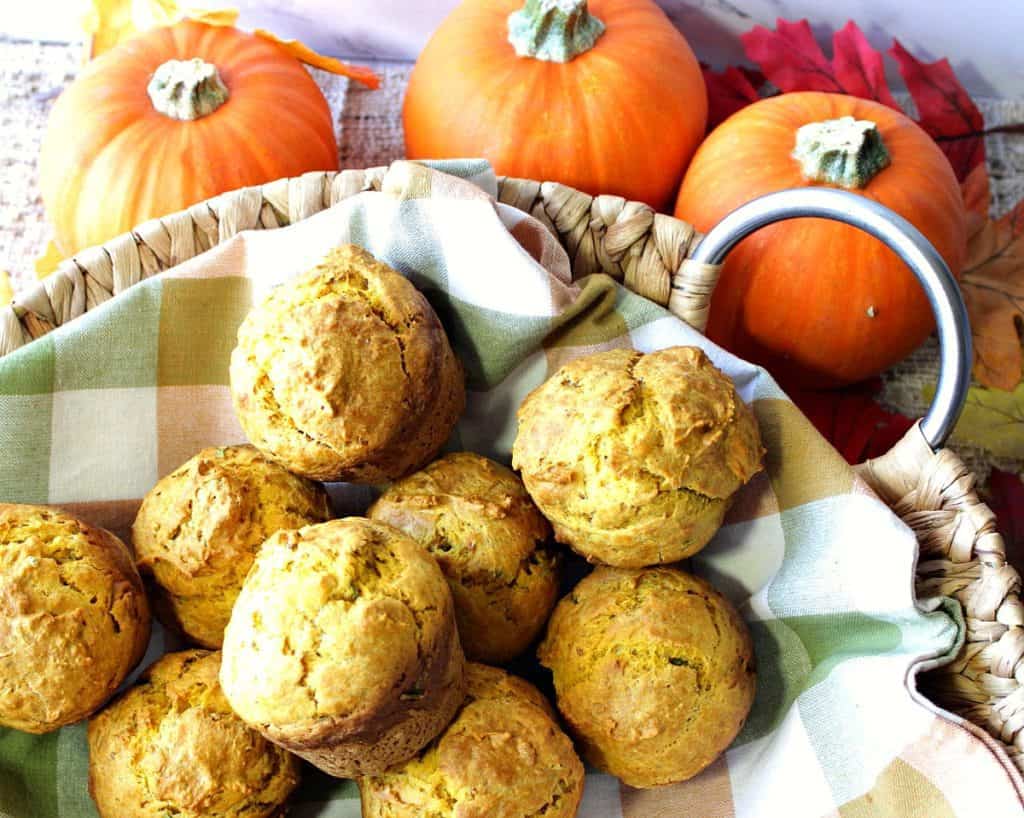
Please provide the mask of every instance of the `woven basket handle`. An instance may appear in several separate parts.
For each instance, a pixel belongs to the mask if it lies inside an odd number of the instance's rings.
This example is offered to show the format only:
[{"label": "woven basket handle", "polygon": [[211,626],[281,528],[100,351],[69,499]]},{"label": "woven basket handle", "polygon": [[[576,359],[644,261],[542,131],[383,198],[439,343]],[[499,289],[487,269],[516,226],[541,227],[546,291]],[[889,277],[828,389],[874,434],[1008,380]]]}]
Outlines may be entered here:
[{"label": "woven basket handle", "polygon": [[702,265],[720,265],[730,250],[744,238],[764,226],[791,218],[816,217],[840,221],[858,228],[881,240],[909,266],[923,287],[935,314],[941,353],[940,368],[934,399],[919,428],[932,450],[938,450],[950,434],[962,410],[969,386],[972,357],[971,335],[966,308],[956,281],[938,251],[910,222],[878,203],[846,191],[821,187],[788,189],[766,195],[745,204],[728,215],[712,229],[693,251],[692,261]]}]

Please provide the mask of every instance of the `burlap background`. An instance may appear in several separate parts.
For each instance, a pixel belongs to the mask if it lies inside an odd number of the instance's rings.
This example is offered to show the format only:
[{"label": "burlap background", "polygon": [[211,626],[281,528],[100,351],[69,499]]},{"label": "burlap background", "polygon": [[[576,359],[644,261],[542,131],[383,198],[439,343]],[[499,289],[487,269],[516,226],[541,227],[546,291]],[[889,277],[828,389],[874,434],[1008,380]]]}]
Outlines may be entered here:
[{"label": "burlap background", "polygon": [[[37,162],[47,114],[54,98],[74,75],[81,57],[81,47],[0,39],[0,268],[9,270],[16,290],[30,286],[35,280],[33,262],[50,239],[38,191]],[[342,168],[361,168],[387,164],[404,154],[400,114],[401,102],[410,67],[407,63],[373,63],[382,78],[382,88],[371,92],[340,77],[313,71],[335,114]],[[910,416],[920,416],[928,407],[922,393],[926,385],[935,381],[937,346],[933,339],[884,376],[883,403]],[[992,183],[993,212],[999,216],[1024,196],[1024,135],[993,134],[987,138],[988,160]],[[1024,100],[981,99],[977,100],[989,127],[1024,121]],[[991,465],[1018,472],[1024,470],[1024,462],[997,459],[982,450],[953,446],[984,482]]]}]

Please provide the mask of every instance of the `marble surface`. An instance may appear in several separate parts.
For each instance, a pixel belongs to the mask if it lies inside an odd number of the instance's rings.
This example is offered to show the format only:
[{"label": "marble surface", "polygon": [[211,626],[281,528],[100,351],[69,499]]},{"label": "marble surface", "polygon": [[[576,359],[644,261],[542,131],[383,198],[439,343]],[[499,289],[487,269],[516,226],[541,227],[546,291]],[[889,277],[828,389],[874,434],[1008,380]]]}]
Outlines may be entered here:
[{"label": "marble surface", "polygon": [[[926,59],[948,56],[962,81],[973,94],[1006,98],[1024,98],[1024,47],[1020,44],[1024,26],[1024,0],[846,0],[657,0],[686,35],[700,57],[715,66],[743,61],[739,35],[757,24],[772,25],[777,17],[812,20],[818,40],[827,46],[833,32],[850,19],[856,20],[876,48],[887,49],[895,35],[916,55]],[[414,59],[431,32],[459,0],[190,0],[182,5],[202,7],[233,6],[241,8],[243,25],[267,27],[282,36],[299,38],[325,53],[389,59]],[[73,40],[85,0],[38,0],[28,3],[0,0],[0,33],[49,40]],[[901,85],[891,64],[893,88]]]}]

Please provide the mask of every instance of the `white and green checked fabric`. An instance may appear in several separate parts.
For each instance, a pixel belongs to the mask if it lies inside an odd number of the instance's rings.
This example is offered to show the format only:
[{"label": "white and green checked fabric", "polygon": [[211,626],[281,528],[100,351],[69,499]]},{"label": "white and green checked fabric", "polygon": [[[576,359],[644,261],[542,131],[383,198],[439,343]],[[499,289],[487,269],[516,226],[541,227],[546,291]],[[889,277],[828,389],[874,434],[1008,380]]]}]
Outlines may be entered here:
[{"label": "white and green checked fabric", "polygon": [[[737,603],[753,631],[759,672],[757,698],[746,728],[722,758],[690,783],[638,792],[603,774],[590,774],[580,815],[589,818],[693,816],[700,818],[919,816],[933,818],[1020,815],[1019,778],[994,743],[936,713],[912,691],[915,669],[956,653],[962,629],[953,606],[914,603],[912,588],[917,547],[911,532],[869,491],[764,372],[725,353],[669,313],[600,275],[572,285],[565,253],[539,223],[511,207],[494,204],[494,175],[481,163],[448,164],[445,173],[401,161],[391,167],[381,193],[365,193],[286,229],[244,234],[132,290],[0,361],[0,500],[59,505],[124,535],[144,492],[201,447],[243,440],[229,402],[228,359],[238,324],[256,297],[314,265],[333,245],[354,241],[411,278],[435,306],[468,373],[468,407],[449,444],[508,461],[520,400],[567,360],[590,351],[629,346],[646,351],[677,344],[699,344],[732,379],[757,414],[767,449],[767,471],[744,490],[722,530],[694,565]],[[84,728],[81,724],[41,738],[0,730],[0,815],[21,818],[83,818],[96,815],[87,794]],[[358,816],[359,798],[353,785],[310,772],[292,804],[292,816]],[[147,661],[173,646],[158,628]],[[337,491],[347,508],[366,502],[366,492]]]}]

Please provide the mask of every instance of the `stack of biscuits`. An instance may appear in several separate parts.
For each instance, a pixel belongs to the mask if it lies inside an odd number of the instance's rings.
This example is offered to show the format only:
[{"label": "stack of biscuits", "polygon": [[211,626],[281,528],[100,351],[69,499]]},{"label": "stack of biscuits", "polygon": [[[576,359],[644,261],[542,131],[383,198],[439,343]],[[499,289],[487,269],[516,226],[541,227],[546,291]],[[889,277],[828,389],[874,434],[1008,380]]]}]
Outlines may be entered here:
[{"label": "stack of biscuits", "polygon": [[[756,685],[749,632],[733,606],[707,583],[676,565],[702,549],[716,532],[734,495],[760,468],[762,451],[755,419],[728,379],[696,348],[595,353],[564,365],[522,402],[510,468],[468,451],[441,454],[466,403],[462,368],[430,303],[406,278],[356,246],[342,246],[302,277],[270,292],[243,320],[229,368],[235,410],[250,444],[205,449],[154,485],[141,503],[128,544],[56,509],[0,504],[0,725],[40,733],[89,717],[89,789],[103,818],[281,815],[306,762],[333,776],[357,779],[366,818],[489,815],[573,817],[582,799],[585,760],[635,788],[687,780],[708,766],[735,738],[750,710]],[[163,656],[111,701],[149,642],[150,604],[158,619],[197,647]],[[381,486],[365,517],[333,518],[325,483],[344,481]],[[552,675],[556,708],[533,685],[503,669],[532,650]],[[566,562],[594,565],[578,584],[566,585]]]}]

